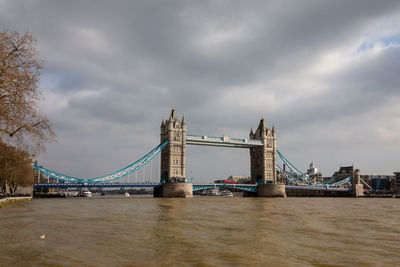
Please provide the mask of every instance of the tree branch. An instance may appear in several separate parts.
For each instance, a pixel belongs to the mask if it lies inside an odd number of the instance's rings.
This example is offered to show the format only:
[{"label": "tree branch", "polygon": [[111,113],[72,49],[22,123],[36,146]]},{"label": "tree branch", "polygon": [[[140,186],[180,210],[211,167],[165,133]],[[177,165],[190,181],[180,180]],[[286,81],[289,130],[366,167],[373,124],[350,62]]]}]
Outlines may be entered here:
[{"label": "tree branch", "polygon": [[10,131],[7,129],[0,129],[0,131],[5,133],[9,135],[11,137],[12,137],[18,132],[23,129],[32,128],[37,126],[44,122],[44,120],[42,120],[38,122],[33,124],[27,124],[20,126],[16,129],[14,131]]}]

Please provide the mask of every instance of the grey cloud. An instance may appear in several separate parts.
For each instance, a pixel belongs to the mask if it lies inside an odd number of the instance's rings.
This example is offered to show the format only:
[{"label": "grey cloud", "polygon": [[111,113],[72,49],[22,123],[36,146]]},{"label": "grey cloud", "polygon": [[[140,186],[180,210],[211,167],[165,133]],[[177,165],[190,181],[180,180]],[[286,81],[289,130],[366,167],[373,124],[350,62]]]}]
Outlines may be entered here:
[{"label": "grey cloud", "polygon": [[[392,99],[399,96],[397,71],[399,67],[399,47],[393,47],[370,59],[362,60],[325,77],[308,75],[302,78],[302,71],[308,69],[312,63],[331,51],[362,39],[367,31],[378,22],[400,13],[399,1],[296,1],[296,4],[279,1],[116,1],[34,1],[30,2],[4,1],[0,4],[0,29],[29,30],[36,36],[41,55],[45,61],[43,90],[66,100],[67,106],[45,106],[55,126],[60,143],[50,145],[47,153],[42,155],[40,160],[59,167],[67,161],[66,169],[89,176],[95,173],[118,167],[129,158],[140,154],[129,154],[127,146],[140,149],[145,153],[148,145],[158,142],[158,129],[162,116],[166,117],[172,104],[176,106],[179,115],[185,114],[190,132],[202,134],[226,133],[247,136],[251,125],[256,126],[261,115],[265,115],[270,126],[273,122],[277,127],[282,147],[304,166],[313,155],[323,155],[325,149],[344,148],[348,143],[342,143],[337,135],[319,130],[349,123],[349,119],[356,121],[368,114],[376,114]],[[205,178],[248,172],[248,163],[243,164],[238,170],[229,171],[230,164],[238,165],[246,157],[246,153],[224,150],[220,152],[204,149],[191,149],[190,162],[204,162],[209,152],[213,153],[222,167],[214,166],[205,170],[191,163],[193,175]],[[241,91],[247,96],[251,86],[260,86],[262,90],[275,96],[280,104],[273,107],[247,104],[242,107],[240,101],[259,101],[262,96],[238,97],[226,102],[225,97],[231,95],[233,89]],[[298,79],[309,79],[327,87],[326,92],[315,94],[303,92],[296,85]],[[303,133],[311,140],[316,140],[321,147],[307,148],[303,141]],[[329,171],[335,168],[326,156],[321,156],[321,165]],[[278,79],[287,80],[287,85],[277,87],[269,82]],[[297,147],[306,150],[309,156],[300,157]],[[332,151],[338,162],[343,155],[337,151]],[[81,96],[85,91],[99,92],[93,95]],[[349,127],[350,136],[356,136],[355,129]],[[368,168],[368,159],[364,159],[362,167]],[[319,134],[326,135],[326,144]],[[389,171],[387,166],[376,170]],[[96,170],[96,162],[103,166]],[[84,146],[85,152],[77,153]],[[360,128],[369,127],[361,123]],[[80,161],[69,161],[78,157]]]}]

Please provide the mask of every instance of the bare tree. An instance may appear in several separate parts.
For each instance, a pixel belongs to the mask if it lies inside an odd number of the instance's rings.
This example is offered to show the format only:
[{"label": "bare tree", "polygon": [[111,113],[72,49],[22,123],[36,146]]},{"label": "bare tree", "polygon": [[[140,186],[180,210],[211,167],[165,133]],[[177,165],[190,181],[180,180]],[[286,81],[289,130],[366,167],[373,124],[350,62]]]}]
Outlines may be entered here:
[{"label": "bare tree", "polygon": [[0,32],[0,141],[16,145],[30,152],[37,152],[44,148],[44,143],[55,141],[55,135],[51,128],[50,121],[40,111],[38,107],[38,102],[41,96],[39,90],[39,79],[41,66],[42,62],[37,58],[38,52],[35,47],[36,41],[29,32],[22,35],[17,32],[6,32]]},{"label": "bare tree", "polygon": [[8,188],[11,194],[15,194],[17,187],[23,185],[32,185],[33,181],[32,159],[26,151],[19,150],[14,147],[1,143],[0,144],[0,188],[4,194]]}]

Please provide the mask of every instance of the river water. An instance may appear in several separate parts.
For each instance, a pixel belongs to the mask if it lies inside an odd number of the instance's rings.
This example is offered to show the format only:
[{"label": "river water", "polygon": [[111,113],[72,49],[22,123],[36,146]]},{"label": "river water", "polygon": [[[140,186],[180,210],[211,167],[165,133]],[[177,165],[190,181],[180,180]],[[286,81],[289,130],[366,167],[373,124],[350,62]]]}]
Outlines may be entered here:
[{"label": "river water", "polygon": [[[95,198],[39,199],[27,202],[9,204],[0,209],[0,266],[228,266],[400,266],[400,199],[310,198],[285,198],[195,197],[191,199],[167,199],[132,196],[128,198]],[[46,239],[39,238],[43,232]]]}]

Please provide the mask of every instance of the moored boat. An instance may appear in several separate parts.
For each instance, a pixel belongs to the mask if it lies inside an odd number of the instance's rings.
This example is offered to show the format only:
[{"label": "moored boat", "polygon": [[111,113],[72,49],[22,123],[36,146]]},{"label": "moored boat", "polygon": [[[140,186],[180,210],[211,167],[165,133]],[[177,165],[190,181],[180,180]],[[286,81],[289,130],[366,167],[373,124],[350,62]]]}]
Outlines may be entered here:
[{"label": "moored boat", "polygon": [[82,197],[92,197],[92,192],[88,191],[83,191],[81,194]]},{"label": "moored boat", "polygon": [[213,188],[209,190],[208,195],[209,196],[220,196],[220,190],[217,188]]},{"label": "moored boat", "polygon": [[228,190],[225,190],[221,192],[220,195],[222,196],[233,197],[234,196],[232,192]]}]

